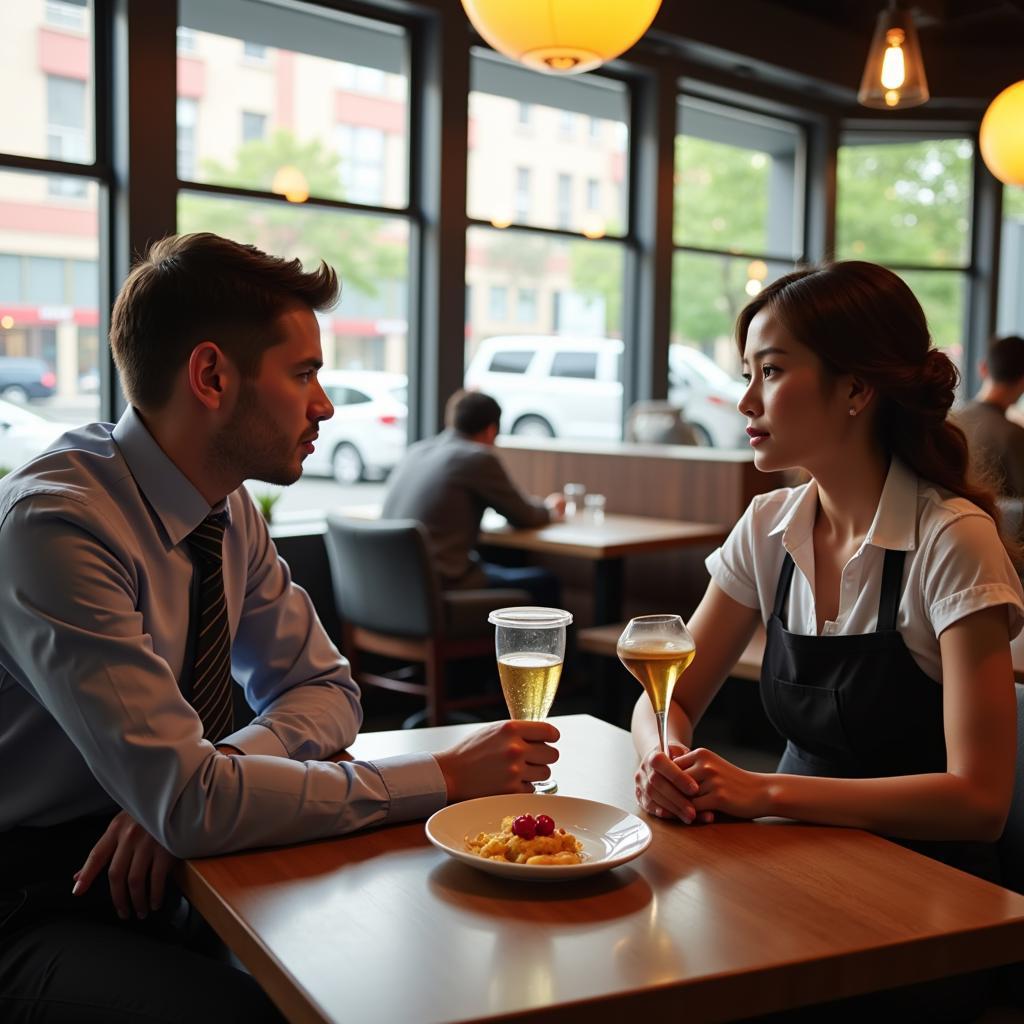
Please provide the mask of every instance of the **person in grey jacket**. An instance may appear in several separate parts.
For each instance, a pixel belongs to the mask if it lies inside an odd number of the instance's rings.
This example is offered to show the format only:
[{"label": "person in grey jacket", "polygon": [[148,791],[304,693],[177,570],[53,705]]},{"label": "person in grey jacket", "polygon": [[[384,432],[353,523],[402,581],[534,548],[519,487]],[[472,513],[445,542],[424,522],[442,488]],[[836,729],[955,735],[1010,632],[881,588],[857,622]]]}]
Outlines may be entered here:
[{"label": "person in grey jacket", "polygon": [[501,415],[500,405],[490,396],[476,391],[458,391],[449,399],[446,409],[446,429],[435,437],[413,444],[392,474],[382,514],[384,519],[414,519],[427,528],[433,560],[445,590],[513,586],[528,590],[539,605],[556,606],[559,599],[559,582],[549,571],[538,567],[508,567],[483,562],[475,549],[483,513],[489,506],[507,518],[514,527],[537,527],[564,516],[565,503],[561,493],[552,494],[542,501],[522,494],[510,478],[494,447]]}]

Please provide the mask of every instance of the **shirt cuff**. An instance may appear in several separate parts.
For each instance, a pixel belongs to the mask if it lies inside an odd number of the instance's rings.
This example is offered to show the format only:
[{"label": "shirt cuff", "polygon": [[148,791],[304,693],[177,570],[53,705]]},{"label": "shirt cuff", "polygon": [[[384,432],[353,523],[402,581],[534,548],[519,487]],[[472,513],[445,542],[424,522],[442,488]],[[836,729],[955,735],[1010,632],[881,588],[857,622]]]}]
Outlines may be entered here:
[{"label": "shirt cuff", "polygon": [[436,760],[432,755],[420,753],[395,756],[367,762],[378,772],[387,790],[389,798],[387,821],[410,820],[427,817],[447,804],[447,792],[444,777]]},{"label": "shirt cuff", "polygon": [[215,745],[228,745],[236,748],[246,755],[264,755],[288,758],[288,752],[275,733],[269,728],[254,721],[241,729],[222,739]]}]

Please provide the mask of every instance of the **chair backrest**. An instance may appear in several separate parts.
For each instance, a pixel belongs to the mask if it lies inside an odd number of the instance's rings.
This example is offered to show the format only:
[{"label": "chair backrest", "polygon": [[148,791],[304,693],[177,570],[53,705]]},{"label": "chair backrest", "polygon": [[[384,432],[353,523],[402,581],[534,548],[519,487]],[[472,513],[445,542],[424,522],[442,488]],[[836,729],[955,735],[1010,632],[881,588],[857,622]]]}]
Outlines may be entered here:
[{"label": "chair backrest", "polygon": [[1024,894],[1024,755],[1021,750],[1024,739],[1024,685],[1016,683],[1017,731],[1017,752],[1014,793],[1008,819],[998,846],[1004,886]]},{"label": "chair backrest", "polygon": [[440,586],[429,556],[426,530],[415,520],[356,521],[333,513],[328,515],[326,541],[335,598],[342,619],[349,624],[384,633],[410,637],[424,637],[436,633],[440,617]]},{"label": "chair backrest", "polygon": [[644,443],[697,445],[699,439],[692,426],[682,418],[682,409],[668,401],[645,400],[635,403],[628,411],[625,428],[625,440]]}]

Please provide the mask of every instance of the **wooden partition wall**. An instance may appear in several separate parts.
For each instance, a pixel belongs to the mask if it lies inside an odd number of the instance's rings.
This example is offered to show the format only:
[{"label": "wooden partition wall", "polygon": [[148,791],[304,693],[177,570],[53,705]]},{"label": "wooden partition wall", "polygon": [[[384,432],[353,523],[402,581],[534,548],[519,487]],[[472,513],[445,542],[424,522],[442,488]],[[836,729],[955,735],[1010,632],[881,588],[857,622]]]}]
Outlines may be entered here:
[{"label": "wooden partition wall", "polygon": [[[788,484],[783,473],[762,473],[755,468],[751,451],[622,443],[534,441],[527,446],[510,439],[502,439],[500,453],[514,480],[525,491],[540,496],[561,490],[568,481],[582,483],[588,492],[605,494],[608,512],[717,523],[732,527],[755,495]],[[626,615],[665,610],[689,615],[709,581],[703,561],[712,548],[695,548],[626,559]],[[592,566],[569,559],[544,559],[565,583],[565,601],[582,625],[588,624],[591,613]]]}]

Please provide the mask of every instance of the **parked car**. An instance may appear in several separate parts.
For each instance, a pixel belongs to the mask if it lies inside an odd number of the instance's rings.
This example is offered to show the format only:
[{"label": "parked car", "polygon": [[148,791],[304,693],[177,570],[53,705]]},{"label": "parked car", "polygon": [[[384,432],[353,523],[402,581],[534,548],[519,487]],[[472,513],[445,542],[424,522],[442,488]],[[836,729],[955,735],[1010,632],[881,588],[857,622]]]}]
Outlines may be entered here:
[{"label": "parked car", "polygon": [[[621,438],[623,343],[618,339],[545,336],[498,336],[483,340],[465,373],[465,385],[492,395],[502,407],[502,432],[523,436],[606,439]],[[696,349],[673,345],[670,351],[669,399],[682,407],[685,420],[693,426],[701,442],[728,448],[746,443],[745,420],[735,407],[744,387]]]},{"label": "parked car", "polygon": [[676,344],[669,347],[669,400],[680,407],[686,420],[695,430],[701,443],[718,447],[745,447],[750,443],[746,431],[746,419],[738,410],[737,405],[745,390],[745,384],[730,375],[700,350],[686,345]]},{"label": "parked car", "polygon": [[13,470],[42,452],[63,433],[72,428],[72,424],[48,420],[25,408],[20,405],[0,400],[0,469]]},{"label": "parked car", "polygon": [[372,371],[336,370],[319,372],[319,380],[335,408],[334,417],[320,424],[320,434],[314,453],[305,459],[304,470],[311,475],[333,476],[340,484],[352,484],[362,479],[381,478],[395,466],[405,452],[407,437],[407,377],[401,374]]},{"label": "parked car", "polygon": [[0,398],[12,403],[23,404],[30,399],[50,397],[54,392],[56,387],[56,376],[43,359],[0,356]]}]

